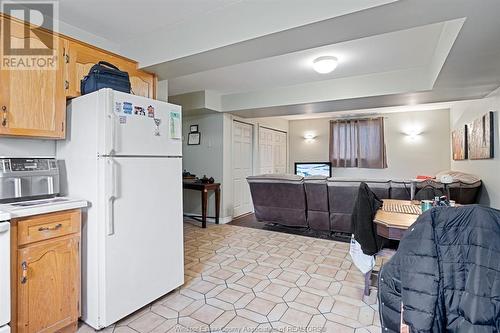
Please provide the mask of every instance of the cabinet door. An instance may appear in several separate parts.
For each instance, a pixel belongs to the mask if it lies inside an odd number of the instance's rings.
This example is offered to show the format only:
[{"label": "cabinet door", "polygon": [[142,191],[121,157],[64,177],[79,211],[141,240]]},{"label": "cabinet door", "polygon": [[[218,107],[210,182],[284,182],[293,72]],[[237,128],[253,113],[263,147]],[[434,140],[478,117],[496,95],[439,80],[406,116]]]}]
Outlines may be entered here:
[{"label": "cabinet door", "polygon": [[87,45],[72,41],[68,41],[65,52],[66,69],[65,78],[67,82],[66,97],[75,97],[80,96],[80,81],[88,74],[91,67],[100,61],[107,61],[119,67],[119,64],[116,64],[111,55],[100,50]]},{"label": "cabinet door", "polygon": [[72,41],[69,41],[67,48],[66,81],[68,82],[66,92],[66,97],[75,97],[80,95],[80,81],[88,74],[91,67],[100,61],[106,61],[116,66],[121,70],[129,73],[131,84],[131,89],[133,94],[151,98],[155,98],[156,92],[156,77],[152,74],[137,69],[137,63],[127,59],[92,47],[88,45]]},{"label": "cabinet door", "polygon": [[150,98],[155,99],[156,97],[156,79],[155,75],[141,70],[130,70],[129,72],[131,84],[131,89],[133,94],[136,95]]},{"label": "cabinet door", "polygon": [[[55,36],[53,51],[56,56],[55,69],[42,68],[34,69],[23,68],[7,69],[3,68],[0,72],[0,135],[23,136],[54,138],[65,138],[65,126],[66,104],[63,78],[64,66],[62,54],[63,50],[61,39]],[[28,39],[31,46],[38,47],[45,47],[38,38],[32,36],[24,37],[24,23],[4,18],[6,24],[10,23],[11,31],[11,45],[21,45]],[[53,38],[52,34],[39,32],[40,38]]]},{"label": "cabinet door", "polygon": [[18,250],[18,323],[17,328],[19,333],[43,332],[47,331],[54,332],[74,323],[78,320],[79,313],[80,267],[80,236],[69,236],[50,241],[46,241]]}]

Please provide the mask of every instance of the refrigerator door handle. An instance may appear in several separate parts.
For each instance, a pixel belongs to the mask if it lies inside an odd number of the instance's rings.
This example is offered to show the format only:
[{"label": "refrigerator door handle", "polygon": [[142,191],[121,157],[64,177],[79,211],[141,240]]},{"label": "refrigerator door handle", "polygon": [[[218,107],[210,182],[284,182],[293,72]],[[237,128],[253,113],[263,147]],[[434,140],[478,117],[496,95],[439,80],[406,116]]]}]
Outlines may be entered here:
[{"label": "refrigerator door handle", "polygon": [[107,231],[107,235],[110,236],[114,235],[115,232],[114,227],[114,203],[115,199],[114,197],[110,197],[108,203],[108,220]]},{"label": "refrigerator door handle", "polygon": [[112,158],[108,158],[107,162],[109,166],[108,168],[109,172],[108,177],[110,183],[108,186],[110,193],[108,197],[108,201],[107,208],[108,212],[107,235],[110,236],[114,234],[114,203],[118,195],[117,186],[117,182],[116,161]]}]

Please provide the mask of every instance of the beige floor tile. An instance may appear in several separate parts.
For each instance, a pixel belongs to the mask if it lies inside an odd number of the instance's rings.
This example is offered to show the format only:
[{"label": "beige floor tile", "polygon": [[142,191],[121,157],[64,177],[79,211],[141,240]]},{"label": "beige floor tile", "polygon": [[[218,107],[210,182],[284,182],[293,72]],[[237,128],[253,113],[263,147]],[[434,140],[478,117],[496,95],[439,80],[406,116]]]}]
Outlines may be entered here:
[{"label": "beige floor tile", "polygon": [[245,318],[239,316],[235,316],[224,328],[223,331],[232,332],[232,333],[244,330],[244,332],[251,332],[256,328],[260,325],[259,324],[255,322]]},{"label": "beige floor tile", "polygon": [[260,314],[265,316],[269,314],[269,313],[276,305],[276,303],[262,298],[256,297],[246,306],[246,308]]},{"label": "beige floor tile", "polygon": [[[121,327],[116,327],[113,331],[113,333],[137,333],[137,331],[127,326],[119,326]],[[80,329],[78,332],[80,333]]]},{"label": "beige floor tile", "polygon": [[224,290],[215,297],[221,300],[233,304],[237,302],[244,294],[245,293],[232,289],[228,289],[230,288]]},{"label": "beige floor tile", "polygon": [[207,298],[206,301],[207,304],[214,306],[222,310],[227,311],[231,311],[235,309],[234,305],[230,303],[220,300],[216,298]]},{"label": "beige floor tile", "polygon": [[219,269],[209,274],[211,276],[224,280],[228,279],[230,277],[235,274],[234,272],[224,269]]},{"label": "beige floor tile", "polygon": [[341,315],[350,318],[358,318],[360,308],[350,304],[339,301],[336,301],[333,306],[332,311],[333,313]]},{"label": "beige floor tile", "polygon": [[178,312],[169,308],[165,306],[160,304],[156,304],[151,307],[151,311],[167,319],[173,319],[178,317]]},{"label": "beige floor tile", "polygon": [[301,303],[309,306],[315,308],[317,308],[321,301],[322,301],[322,297],[309,293],[302,291],[301,291],[295,299],[295,302]]},{"label": "beige floor tile", "polygon": [[324,280],[316,278],[312,278],[307,282],[306,286],[316,289],[321,290],[327,290],[329,287],[333,279],[331,280]]},{"label": "beige floor tile", "polygon": [[312,315],[292,308],[288,308],[285,313],[280,320],[283,322],[287,323],[296,327],[303,328],[307,327],[308,324],[312,317]]},{"label": "beige floor tile", "polygon": [[179,311],[183,309],[189,305],[194,302],[194,300],[190,298],[180,294],[176,294],[176,295],[167,299],[163,304],[163,305],[168,307],[176,311]]},{"label": "beige floor tile", "polygon": [[270,283],[263,291],[267,293],[271,294],[275,296],[282,297],[287,293],[290,288],[287,287],[280,284],[274,283]]},{"label": "beige floor tile", "polygon": [[245,307],[245,308],[236,310],[238,316],[245,318],[252,321],[260,324],[265,323],[269,322],[268,321],[267,317],[256,312],[249,310]]},{"label": "beige floor tile", "polygon": [[189,316],[206,324],[210,324],[222,314],[225,311],[210,305],[204,305],[201,307],[192,314]]},{"label": "beige floor tile", "polygon": [[323,331],[325,333],[351,333],[355,332],[354,328],[349,327],[341,324],[339,323],[327,321],[325,324]]},{"label": "beige floor tile", "polygon": [[277,304],[270,312],[267,316],[268,320],[271,322],[275,321],[279,321],[284,314],[288,309],[288,307],[286,303],[279,303],[281,304]]},{"label": "beige floor tile", "polygon": [[[209,325],[206,324],[195,319],[191,317],[183,317],[179,318],[179,324],[191,331],[196,332],[202,332],[204,333],[209,332]],[[183,331],[184,330],[179,330],[178,333]]]},{"label": "beige floor tile", "polygon": [[300,275],[295,273],[285,271],[281,273],[277,278],[279,280],[285,281],[291,283],[295,283],[300,277]]},{"label": "beige floor tile", "polygon": [[149,312],[144,315],[130,323],[128,326],[137,331],[141,333],[146,333],[150,332],[160,325],[166,321],[167,320],[163,317],[159,315],[152,312]]},{"label": "beige floor tile", "polygon": [[211,331],[221,331],[230,321],[236,317],[236,312],[234,311],[225,311],[222,315],[217,318],[210,326]]},{"label": "beige floor tile", "polygon": [[250,276],[246,276],[246,275],[237,281],[235,282],[238,284],[248,288],[252,288],[256,286],[261,280],[258,279]]},{"label": "beige floor tile", "polygon": [[211,290],[217,286],[213,283],[206,281],[200,281],[188,287],[190,289],[197,292],[201,294],[205,294],[209,292]]},{"label": "beige floor tile", "polygon": [[[169,319],[158,326],[152,331],[149,333],[164,333],[168,331],[174,327],[178,323],[177,319]],[[115,331],[116,333],[116,330]]]}]

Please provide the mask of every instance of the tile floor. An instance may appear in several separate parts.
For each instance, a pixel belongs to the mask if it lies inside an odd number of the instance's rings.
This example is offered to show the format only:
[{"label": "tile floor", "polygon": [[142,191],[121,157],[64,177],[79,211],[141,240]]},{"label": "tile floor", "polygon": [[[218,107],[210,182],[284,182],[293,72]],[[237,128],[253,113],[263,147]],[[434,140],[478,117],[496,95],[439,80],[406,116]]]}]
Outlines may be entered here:
[{"label": "tile floor", "polygon": [[[213,332],[321,332],[380,332],[380,326],[376,291],[372,291],[370,297],[363,297],[363,277],[352,263],[348,252],[349,244],[275,232],[228,225],[211,225],[206,229],[202,229],[197,225],[185,222],[185,285],[105,330],[116,333]],[[93,331],[82,323],[78,333]]]}]

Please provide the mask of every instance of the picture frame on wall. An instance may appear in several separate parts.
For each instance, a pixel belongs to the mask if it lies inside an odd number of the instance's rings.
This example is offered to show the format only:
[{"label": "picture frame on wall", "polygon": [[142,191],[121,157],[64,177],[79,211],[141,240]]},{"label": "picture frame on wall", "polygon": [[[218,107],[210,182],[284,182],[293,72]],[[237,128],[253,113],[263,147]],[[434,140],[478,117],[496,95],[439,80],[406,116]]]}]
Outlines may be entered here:
[{"label": "picture frame on wall", "polygon": [[195,133],[189,133],[188,136],[188,145],[200,145],[201,141],[201,133],[197,132],[193,132]]},{"label": "picture frame on wall", "polygon": [[468,126],[464,125],[463,127],[452,131],[452,156],[454,161],[462,160],[466,160],[468,157]]},{"label": "picture frame on wall", "polygon": [[469,148],[468,152],[468,156],[470,160],[489,159],[494,158],[494,119],[494,112],[488,112],[481,117],[474,120],[468,127],[468,144]]}]

